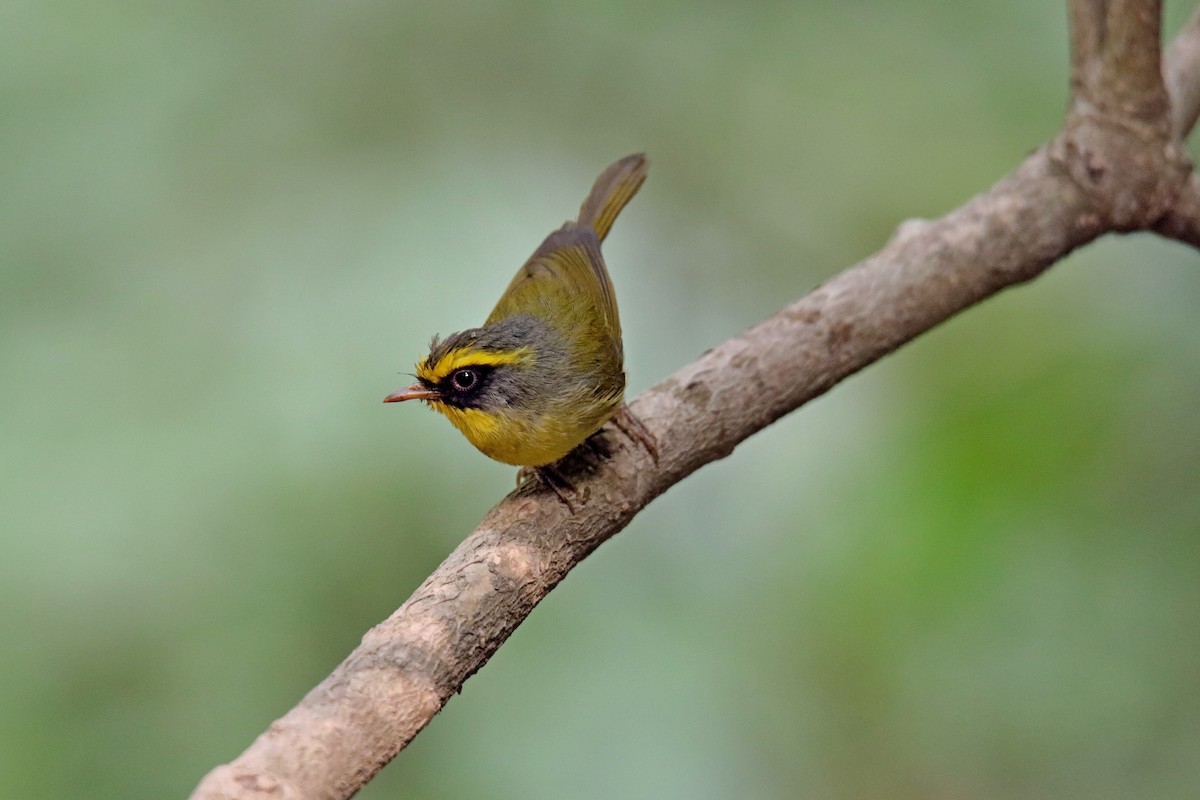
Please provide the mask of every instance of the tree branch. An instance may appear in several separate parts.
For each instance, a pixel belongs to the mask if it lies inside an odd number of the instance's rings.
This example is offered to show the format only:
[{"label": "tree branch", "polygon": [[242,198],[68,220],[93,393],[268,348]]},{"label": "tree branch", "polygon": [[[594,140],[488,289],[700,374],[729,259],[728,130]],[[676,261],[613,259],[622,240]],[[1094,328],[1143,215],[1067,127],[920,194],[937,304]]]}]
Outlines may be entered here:
[{"label": "tree branch", "polygon": [[1198,6],[1168,49],[1164,63],[1164,78],[1172,106],[1173,132],[1176,139],[1184,140],[1200,116],[1200,82],[1196,76],[1200,74],[1200,6]]},{"label": "tree branch", "polygon": [[1069,15],[1071,26],[1071,104],[1073,113],[1098,113],[1132,121],[1160,124],[1166,120],[1167,96],[1160,73],[1161,0],[1091,0],[1069,2]]},{"label": "tree branch", "polygon": [[[573,454],[564,468],[582,498],[571,515],[551,493],[530,485],[505,498],[394,614],[367,633],[359,647],[293,709],[274,723],[235,761],[209,772],[193,798],[345,798],[353,794],[408,743],[572,568],[623,527],[650,501],[701,466],[730,454],[739,442],[949,317],[1005,288],[1030,280],[1075,248],[1109,231],[1166,226],[1179,238],[1196,243],[1200,193],[1172,130],[1171,115],[1159,68],[1157,2],[1077,0],[1071,3],[1073,98],[1063,132],[986,192],[939,220],[905,222],[882,250],[754,327],[714,349],[637,398],[633,410],[658,438],[658,463],[610,426],[603,430],[614,452],[598,464]],[[1193,86],[1200,78],[1194,43],[1172,48],[1172,86]],[[1193,92],[1175,89],[1180,108],[1192,109]],[[1185,31],[1189,43],[1197,37],[1195,16]]]},{"label": "tree branch", "polygon": [[1055,142],[1054,154],[1094,203],[1109,229],[1122,232],[1147,229],[1169,211],[1191,167],[1178,138],[1174,137],[1169,99],[1162,77],[1159,40],[1161,3],[1156,0],[1075,0],[1069,3],[1072,39],[1071,76],[1072,95],[1062,132]]},{"label": "tree branch", "polygon": [[[1164,80],[1171,101],[1173,134],[1177,141],[1181,141],[1188,136],[1200,115],[1200,13],[1198,5],[1167,50],[1163,68]],[[1173,204],[1152,228],[1160,234],[1200,248],[1200,178],[1193,172],[1183,184]]]}]

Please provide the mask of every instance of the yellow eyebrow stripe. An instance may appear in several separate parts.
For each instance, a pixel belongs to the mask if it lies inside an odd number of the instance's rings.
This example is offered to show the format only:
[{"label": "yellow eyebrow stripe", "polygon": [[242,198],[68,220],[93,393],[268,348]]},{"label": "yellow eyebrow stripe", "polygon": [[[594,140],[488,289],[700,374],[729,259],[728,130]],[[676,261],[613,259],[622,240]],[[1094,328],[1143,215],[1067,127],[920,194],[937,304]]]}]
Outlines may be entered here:
[{"label": "yellow eyebrow stripe", "polygon": [[530,347],[522,347],[512,351],[486,351],[469,348],[459,348],[449,352],[433,364],[424,361],[417,365],[417,375],[422,380],[436,384],[456,369],[469,366],[497,366],[514,364],[528,360],[531,355]]}]

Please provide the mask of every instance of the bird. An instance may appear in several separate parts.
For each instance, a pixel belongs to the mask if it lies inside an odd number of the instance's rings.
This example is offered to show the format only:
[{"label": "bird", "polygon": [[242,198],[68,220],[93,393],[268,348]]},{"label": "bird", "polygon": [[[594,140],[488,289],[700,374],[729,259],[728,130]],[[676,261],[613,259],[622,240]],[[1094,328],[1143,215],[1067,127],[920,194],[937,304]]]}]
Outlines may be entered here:
[{"label": "bird", "polygon": [[646,180],[648,161],[641,152],[618,160],[600,174],[575,218],[548,235],[515,275],[483,325],[432,340],[428,355],[415,365],[415,384],[384,397],[385,404],[420,399],[445,416],[479,451],[499,462],[520,467],[518,485],[535,471],[570,508],[570,483],[553,467],[610,420],[657,459],[656,439],[623,402],[626,383],[622,337],[615,291],[600,249],[617,216]]}]

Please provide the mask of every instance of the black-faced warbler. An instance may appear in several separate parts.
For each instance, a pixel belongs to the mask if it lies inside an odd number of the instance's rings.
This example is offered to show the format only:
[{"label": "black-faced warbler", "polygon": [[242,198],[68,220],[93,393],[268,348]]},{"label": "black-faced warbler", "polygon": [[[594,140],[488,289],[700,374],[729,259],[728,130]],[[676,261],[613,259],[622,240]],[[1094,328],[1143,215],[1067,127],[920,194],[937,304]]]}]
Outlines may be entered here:
[{"label": "black-faced warbler", "polygon": [[[625,383],[621,329],[613,286],[599,248],[618,214],[645,181],[648,161],[639,153],[612,164],[597,179],[578,216],[547,237],[517,273],[483,326],[432,340],[429,355],[416,365],[416,384],[387,396],[383,402],[423,400],[448,418],[478,450],[495,460],[528,468],[544,468],[564,457],[615,416],[619,427],[655,453],[653,438],[623,404]],[[548,474],[547,482],[559,492]]]}]

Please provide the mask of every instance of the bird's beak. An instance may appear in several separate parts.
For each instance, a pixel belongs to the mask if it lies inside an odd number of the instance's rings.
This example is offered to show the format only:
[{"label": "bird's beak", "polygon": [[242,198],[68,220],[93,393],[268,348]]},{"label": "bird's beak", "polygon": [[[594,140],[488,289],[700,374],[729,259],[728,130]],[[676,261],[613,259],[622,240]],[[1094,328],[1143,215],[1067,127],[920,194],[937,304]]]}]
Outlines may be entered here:
[{"label": "bird's beak", "polygon": [[409,400],[430,400],[438,398],[437,392],[418,383],[406,388],[393,393],[384,398],[384,403],[401,402]]}]

